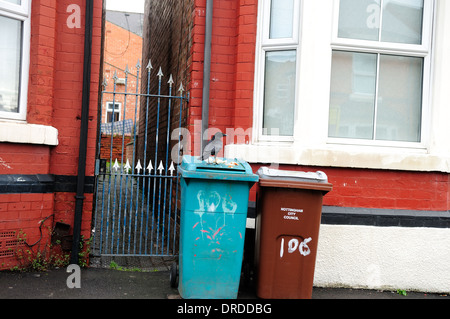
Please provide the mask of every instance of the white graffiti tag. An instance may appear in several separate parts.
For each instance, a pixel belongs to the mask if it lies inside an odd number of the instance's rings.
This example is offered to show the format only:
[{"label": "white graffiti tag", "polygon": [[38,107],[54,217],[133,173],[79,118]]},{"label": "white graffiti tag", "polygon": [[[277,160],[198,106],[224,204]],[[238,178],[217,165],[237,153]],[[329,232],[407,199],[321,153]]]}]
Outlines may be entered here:
[{"label": "white graffiti tag", "polygon": [[[308,245],[312,240],[312,238],[308,238],[304,240],[304,241],[300,243],[299,239],[295,238],[289,240],[287,247],[289,249],[287,250],[289,254],[293,254],[294,252],[298,250],[300,254],[301,255],[305,257],[311,254],[311,251]],[[284,257],[285,243],[285,238],[282,238],[281,242],[280,253],[280,258]]]}]

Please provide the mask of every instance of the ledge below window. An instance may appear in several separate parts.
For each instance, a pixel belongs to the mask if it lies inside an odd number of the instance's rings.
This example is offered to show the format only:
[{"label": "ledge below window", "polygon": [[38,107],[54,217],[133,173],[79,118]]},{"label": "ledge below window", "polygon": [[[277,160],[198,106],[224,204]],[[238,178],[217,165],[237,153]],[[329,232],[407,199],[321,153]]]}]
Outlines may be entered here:
[{"label": "ledge below window", "polygon": [[446,155],[433,154],[429,154],[424,150],[398,150],[387,148],[381,148],[377,147],[370,150],[366,148],[346,146],[341,147],[307,148],[300,147],[293,144],[287,145],[227,145],[225,149],[225,156],[232,158],[239,158],[251,163],[268,163],[311,166],[374,169],[396,170],[426,172],[439,172],[450,173],[450,156]]},{"label": "ledge below window", "polygon": [[0,121],[0,142],[16,143],[23,144],[32,144],[39,145],[58,146],[58,131],[55,127],[41,125],[13,122],[6,122]]}]

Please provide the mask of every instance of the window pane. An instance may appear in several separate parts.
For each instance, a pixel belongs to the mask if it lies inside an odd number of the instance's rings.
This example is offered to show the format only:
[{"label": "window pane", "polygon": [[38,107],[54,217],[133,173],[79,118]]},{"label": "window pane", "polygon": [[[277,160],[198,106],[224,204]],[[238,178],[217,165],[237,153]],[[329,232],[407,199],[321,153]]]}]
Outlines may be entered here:
[{"label": "window pane", "polygon": [[[114,115],[114,122],[118,122],[120,119],[120,114],[121,104],[117,103],[113,104],[113,102],[107,102],[107,123],[111,123],[113,120],[113,113]],[[113,105],[114,107],[114,112],[113,109]]]},{"label": "window pane", "polygon": [[[422,44],[422,33],[424,6],[424,0],[382,0],[383,10],[380,9],[380,0],[376,1],[372,0],[340,0],[339,24],[338,35],[341,38],[348,38],[360,40],[364,40],[379,41],[395,43]],[[382,20],[382,29],[380,37],[380,23]]]},{"label": "window pane", "polygon": [[22,31],[22,22],[6,17],[0,16],[0,30],[2,31],[0,34],[0,111],[6,112],[19,113],[19,95],[21,63],[21,53]]},{"label": "window pane", "polygon": [[264,107],[264,115],[263,124],[264,134],[267,135],[293,136],[294,128],[295,100],[296,72],[296,50],[282,51],[266,52]]},{"label": "window pane", "polygon": [[383,0],[383,12],[381,41],[389,42],[413,44],[422,44],[422,34],[423,16],[424,0]]},{"label": "window pane", "polygon": [[[113,121],[113,113],[111,112],[107,112],[107,123],[112,123]],[[114,122],[119,122],[120,118],[120,114],[118,112],[114,112]]]},{"label": "window pane", "polygon": [[422,79],[423,81],[423,58],[404,57],[385,55],[381,55],[380,60],[379,90],[377,120],[377,140],[383,140],[413,142],[421,142]]},{"label": "window pane", "polygon": [[288,38],[292,38],[293,34],[294,0],[271,0],[271,8],[270,39]]},{"label": "window pane", "polygon": [[374,125],[376,81],[377,65],[377,54],[356,53],[348,52],[334,51],[333,56],[331,87],[331,95],[329,125],[329,136],[339,138],[369,139],[373,139]]},{"label": "window pane", "polygon": [[338,36],[341,38],[347,38],[363,40],[368,40],[379,41],[380,12],[380,7],[379,2],[375,2],[374,0],[341,0],[340,3]]}]

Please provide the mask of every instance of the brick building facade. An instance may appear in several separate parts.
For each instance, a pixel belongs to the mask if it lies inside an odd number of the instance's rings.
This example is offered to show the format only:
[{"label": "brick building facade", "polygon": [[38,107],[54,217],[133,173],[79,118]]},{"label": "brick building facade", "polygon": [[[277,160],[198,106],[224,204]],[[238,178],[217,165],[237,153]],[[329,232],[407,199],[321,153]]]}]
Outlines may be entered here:
[{"label": "brick building facade", "polygon": [[[414,44],[417,29],[401,27],[407,45],[389,40],[380,45],[343,36],[346,24],[339,25],[339,19],[345,19],[346,5],[352,1],[272,1],[292,5],[293,10],[271,5],[270,0],[214,0],[209,115],[209,128],[229,133],[224,152],[226,156],[242,158],[250,163],[255,171],[262,165],[275,164],[284,169],[326,172],[334,190],[325,197],[315,283],[320,286],[348,286],[380,289],[391,288],[449,293],[450,229],[449,111],[450,73],[447,69],[450,44],[447,36],[450,7],[445,0],[425,0],[423,5],[405,11],[422,17],[421,45]],[[85,1],[23,0],[19,6],[0,0],[0,22],[12,34],[20,28],[20,45],[8,38],[0,52],[16,70],[10,81],[0,81],[0,269],[24,267],[31,262],[22,254],[28,250],[34,259],[43,256],[57,263],[66,258],[60,242],[52,241],[51,235],[57,227],[68,226],[70,235],[74,229],[82,115],[85,5]],[[183,154],[200,155],[206,15],[206,0],[147,0],[142,71],[150,58],[155,75],[160,66],[166,83],[171,72],[177,89],[182,82],[190,97],[184,109],[173,109],[173,127],[177,127],[180,111],[183,125],[191,133]],[[421,67],[422,108],[415,123],[408,118],[402,120],[415,135],[397,139],[406,128],[391,123],[388,115],[377,122],[387,122],[387,133],[373,124],[372,133],[387,134],[383,139],[364,140],[357,132],[367,132],[367,127],[345,123],[346,109],[355,105],[339,105],[342,96],[365,105],[371,96],[369,83],[376,82],[379,88],[383,61],[387,61],[403,73],[407,70],[416,77],[418,61]],[[99,119],[98,104],[102,43],[102,1],[93,0],[92,52],[86,164],[86,185],[83,198],[81,233],[86,241],[90,237],[93,206],[95,156]],[[272,11],[278,8],[291,22],[292,32],[281,40],[274,35],[286,29],[270,30],[270,20],[279,21]],[[271,88],[275,90],[284,112],[265,112]],[[278,121],[281,113],[283,134],[270,134],[270,124]],[[264,75],[274,69],[283,73],[274,85]],[[346,73],[347,52],[352,52],[351,71]],[[7,54],[20,47],[21,60]],[[375,64],[368,63],[368,53],[378,57]],[[403,79],[387,83],[415,85]],[[249,199],[254,202],[258,189],[255,185]],[[142,72],[141,85],[147,85],[147,73]],[[160,139],[165,140],[166,128],[161,126]],[[7,64],[0,71],[12,76]],[[406,100],[407,98],[389,92],[388,96]],[[414,23],[406,13],[400,20]],[[150,105],[149,115],[155,117],[154,106]],[[368,33],[381,28],[371,24]],[[374,101],[383,110],[382,98]],[[141,133],[146,120],[140,116]],[[402,87],[393,93],[411,91]],[[390,72],[382,74],[387,78],[395,76]],[[138,153],[143,151],[141,135]],[[281,60],[288,64],[276,67]],[[355,91],[346,96],[345,89]],[[383,14],[383,7],[374,13]],[[417,106],[417,99],[408,102]],[[162,114],[161,123],[167,122]]]},{"label": "brick building facade", "polygon": [[[315,284],[376,288],[391,287],[433,291],[449,291],[450,286],[443,284],[442,276],[449,279],[445,264],[450,260],[448,249],[450,219],[449,130],[441,117],[448,118],[449,114],[445,106],[450,99],[442,83],[450,85],[449,78],[442,72],[448,64],[444,22],[450,11],[445,1],[425,1],[419,14],[423,14],[422,46],[419,53],[416,48],[393,45],[390,51],[375,44],[342,39],[333,23],[346,16],[339,14],[339,4],[343,13],[348,1],[331,1],[325,5],[316,1],[285,1],[294,8],[286,11],[281,1],[255,0],[213,0],[211,77],[208,127],[229,134],[226,141],[225,156],[238,157],[250,162],[255,172],[261,165],[274,164],[283,169],[309,171],[325,171],[334,189],[325,198]],[[423,56],[423,108],[418,143],[398,141],[392,136],[384,141],[343,138],[337,139],[332,136],[331,126],[336,120],[330,88],[333,63],[339,63],[337,52],[354,51],[360,45],[365,46],[363,52],[372,52],[384,60],[384,54]],[[165,1],[147,0],[147,17],[144,42],[149,41],[147,57],[159,56],[158,66],[179,64],[178,82],[186,82],[190,100],[183,118],[190,133],[190,142],[184,154],[200,155],[200,151],[206,12],[206,0]],[[294,52],[288,61],[294,66],[289,75],[295,82],[292,116],[285,118],[283,123],[293,131],[285,136],[267,133],[267,121],[276,119],[265,110],[270,82],[265,76],[264,66],[288,59],[279,52]],[[286,32],[283,28],[272,30],[267,19],[278,19],[270,10],[278,10],[290,19],[292,29],[286,38],[271,38],[271,32]],[[290,84],[279,78],[274,88],[278,90],[280,99],[285,99]],[[365,91],[358,97],[367,98],[367,87],[361,88],[354,84],[353,89]],[[404,272],[401,276],[394,270],[393,259]],[[355,57],[353,68],[368,68],[367,64],[357,63]],[[256,201],[257,185],[251,192],[250,201]],[[428,243],[420,244],[416,239],[426,235]],[[368,75],[355,70],[354,77]],[[433,27],[436,32],[435,39],[429,36]],[[391,123],[393,130],[403,130]],[[384,247],[383,253],[376,247]]]},{"label": "brick building facade", "polygon": [[[22,76],[19,92],[28,99],[21,99],[20,111],[24,111],[24,115],[19,121],[14,119],[15,113],[2,113],[0,121],[0,269],[27,267],[33,260],[42,259],[52,262],[68,262],[67,255],[71,252],[61,251],[61,241],[51,241],[51,236],[57,225],[66,225],[70,227],[67,234],[72,234],[73,230],[80,141],[82,111],[86,1],[31,0],[22,2],[22,6],[10,5],[0,1],[0,17],[20,21],[23,32],[23,55],[21,68],[30,76]],[[92,50],[90,92],[90,107],[88,117],[86,184],[82,214],[81,234],[86,241],[90,238],[92,217],[94,170],[97,129],[97,107],[100,71],[102,25],[102,0],[94,0],[93,5]]]}]

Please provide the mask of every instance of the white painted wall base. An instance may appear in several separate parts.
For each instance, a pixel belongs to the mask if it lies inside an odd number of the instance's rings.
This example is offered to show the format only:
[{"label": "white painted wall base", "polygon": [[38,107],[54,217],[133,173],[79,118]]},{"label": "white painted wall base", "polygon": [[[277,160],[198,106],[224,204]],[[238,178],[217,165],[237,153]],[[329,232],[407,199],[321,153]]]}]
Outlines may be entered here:
[{"label": "white painted wall base", "polygon": [[402,289],[409,291],[416,291],[434,293],[450,293],[450,229],[381,227],[351,226],[321,225],[315,276],[315,287],[344,287],[393,290]]}]

